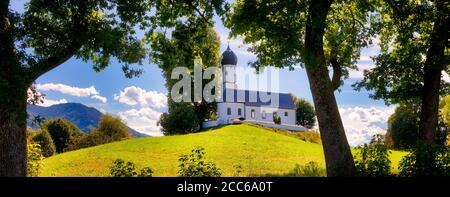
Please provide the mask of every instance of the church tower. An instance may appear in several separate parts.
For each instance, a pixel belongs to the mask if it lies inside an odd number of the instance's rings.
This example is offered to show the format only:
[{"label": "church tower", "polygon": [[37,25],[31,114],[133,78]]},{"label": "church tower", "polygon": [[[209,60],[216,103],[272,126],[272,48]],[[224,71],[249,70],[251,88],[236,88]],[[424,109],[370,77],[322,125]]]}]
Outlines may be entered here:
[{"label": "church tower", "polygon": [[229,44],[225,52],[223,52],[221,61],[223,77],[223,87],[226,89],[237,89],[236,80],[236,73],[237,57],[234,52],[230,49]]}]

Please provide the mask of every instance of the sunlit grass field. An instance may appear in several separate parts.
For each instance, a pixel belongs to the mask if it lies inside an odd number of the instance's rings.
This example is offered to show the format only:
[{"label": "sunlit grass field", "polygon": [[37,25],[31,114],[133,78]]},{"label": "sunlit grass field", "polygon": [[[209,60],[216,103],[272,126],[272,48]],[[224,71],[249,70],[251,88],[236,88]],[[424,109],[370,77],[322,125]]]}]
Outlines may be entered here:
[{"label": "sunlit grass field", "polygon": [[[324,168],[325,166],[322,145],[303,141],[293,137],[277,133],[263,128],[250,125],[243,124],[226,126],[199,133],[184,135],[132,139],[69,152],[50,157],[44,160],[40,176],[109,176],[109,167],[114,160],[119,158],[128,161],[134,162],[138,168],[148,166],[152,168],[154,172],[153,176],[177,176],[179,163],[178,159],[181,154],[187,154],[194,148],[198,146],[204,147],[206,152],[206,160],[214,162],[222,171],[224,176],[260,176],[271,175],[282,176],[292,170],[296,164],[303,164],[314,161]],[[397,171],[397,165],[405,152],[392,151],[391,157],[393,173]]]}]

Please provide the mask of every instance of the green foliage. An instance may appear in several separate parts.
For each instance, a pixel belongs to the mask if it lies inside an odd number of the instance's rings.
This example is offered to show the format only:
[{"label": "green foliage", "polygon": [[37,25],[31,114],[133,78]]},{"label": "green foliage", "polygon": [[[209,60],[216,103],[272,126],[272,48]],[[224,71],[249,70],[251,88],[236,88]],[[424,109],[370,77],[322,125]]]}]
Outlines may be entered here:
[{"label": "green foliage", "polygon": [[197,118],[193,108],[191,104],[182,102],[183,103],[176,103],[172,102],[169,104],[169,108],[168,113],[163,113],[160,118],[157,124],[161,126],[163,134],[166,135],[185,134],[194,132],[199,130],[199,122]]},{"label": "green foliage", "polygon": [[281,124],[281,117],[276,115],[274,115],[273,120],[274,123],[277,124]]},{"label": "green foliage", "polygon": [[443,97],[440,102],[440,115],[442,118],[443,123],[447,126],[450,126],[450,95],[447,95]]},{"label": "green foliage", "polygon": [[56,152],[58,153],[62,153],[70,144],[72,140],[82,135],[84,135],[84,133],[72,123],[70,121],[60,118],[56,118],[58,119],[50,119],[45,121],[41,128],[41,130],[45,130],[46,131],[50,134],[56,148]]},{"label": "green foliage", "polygon": [[[265,66],[288,67],[292,69],[294,65],[305,63],[310,58],[305,49],[304,39],[307,25],[318,25],[307,19],[312,14],[307,12],[311,1],[281,1],[274,3],[268,0],[264,1],[238,1],[233,4],[233,12],[228,12],[224,24],[231,29],[231,36],[242,36],[244,43],[252,44],[251,52],[255,53],[259,59],[248,64],[258,69]],[[325,56],[328,63],[333,59],[340,63],[343,76],[348,76],[348,68],[355,68],[356,62],[360,54],[359,49],[367,45],[373,32],[369,29],[362,26],[374,17],[367,12],[374,9],[374,6],[363,1],[340,1],[333,2],[326,25],[324,40]]]},{"label": "green foliage", "polygon": [[39,176],[40,170],[42,167],[42,161],[44,158],[39,144],[35,143],[28,143],[27,148],[28,152],[27,165],[27,176],[31,177],[35,177]]},{"label": "green foliage", "polygon": [[99,122],[99,126],[97,130],[96,131],[101,135],[108,139],[106,140],[109,141],[115,141],[132,138],[130,132],[129,134],[129,129],[125,123],[118,117],[113,116],[108,114],[104,114],[101,118]]},{"label": "green foliage", "polygon": [[[388,122],[388,129],[386,135],[386,144],[389,148],[398,149],[408,149],[416,145],[417,141],[419,138],[419,124],[420,108],[420,104],[408,103],[403,103],[396,108],[394,113],[389,117]],[[436,134],[436,144],[444,145],[450,129],[449,125],[445,125],[444,116],[441,114],[438,118],[438,126]]]},{"label": "green foliage", "polygon": [[418,122],[419,116],[418,107],[410,104],[402,104],[396,108],[394,113],[389,117],[388,122],[388,128],[386,136],[387,136],[389,142],[388,144],[391,148],[398,149],[407,149],[413,147],[416,143],[418,139]]},{"label": "green foliage", "polygon": [[[172,87],[178,80],[171,77],[172,72],[175,67],[186,67],[191,73],[194,69],[194,61],[197,57],[202,60],[202,71],[208,67],[220,67],[219,61],[220,39],[211,24],[205,23],[201,20],[194,20],[186,23],[178,22],[174,26],[174,30],[169,37],[166,32],[156,32],[149,38],[152,43],[152,51],[150,55],[151,62],[155,63],[162,69],[163,75],[166,81],[166,88],[171,92]],[[189,103],[194,112],[200,127],[205,119],[210,119],[214,117],[216,110],[216,102],[198,101],[194,100],[194,85],[191,83],[191,99],[192,103]],[[189,104],[179,104],[169,101],[169,108],[185,107]],[[212,80],[202,79],[202,88]],[[187,125],[186,129],[192,129]],[[172,115],[170,109],[168,114]],[[163,128],[166,124],[162,124]],[[166,130],[174,130],[170,128]],[[218,90],[212,90],[216,92]]]},{"label": "green foliage", "polygon": [[204,148],[200,147],[198,147],[192,150],[190,155],[181,155],[178,160],[179,160],[180,164],[179,165],[180,170],[179,171],[179,176],[186,177],[220,177],[222,173],[220,169],[216,167],[217,166],[213,163],[204,161],[204,157],[205,153]]},{"label": "green foliage", "polygon": [[389,156],[390,152],[386,146],[382,144],[375,143],[368,145],[366,144],[362,147],[358,148],[357,152],[354,159],[355,161],[355,165],[357,172],[357,176],[368,177],[385,177],[390,176],[391,161],[389,160]]},{"label": "green foliage", "polygon": [[134,163],[132,162],[125,162],[124,160],[120,159],[116,159],[110,168],[110,175],[113,177],[152,177],[153,172],[151,168],[149,167],[145,167],[143,168],[139,171],[137,171]]},{"label": "green foliage", "polygon": [[287,174],[284,176],[293,177],[322,177],[326,176],[326,170],[323,168],[319,167],[318,163],[311,161],[304,165],[302,165],[296,164],[293,170],[291,171]]},{"label": "green foliage", "polygon": [[269,128],[265,128],[261,126],[257,125],[253,125],[253,126],[266,129],[278,133],[296,138],[297,138],[304,141],[314,143],[321,144],[321,137],[319,132],[312,130],[304,131],[300,132],[284,130],[283,129]]},{"label": "green foliage", "polygon": [[413,148],[409,154],[403,157],[399,164],[399,176],[408,177],[413,177],[436,176],[450,176],[450,148],[438,145],[428,145],[424,143],[419,142],[415,148]]},{"label": "green foliage", "polygon": [[[428,53],[430,47],[434,47],[438,44],[445,44],[447,39],[440,40],[436,40],[432,43],[433,37],[436,38],[443,33],[435,32],[437,25],[446,24],[438,22],[440,14],[449,16],[448,8],[438,2],[449,2],[447,1],[421,1],[421,4],[414,1],[380,1],[383,2],[379,7],[379,12],[380,20],[373,21],[372,27],[375,27],[380,39],[379,45],[381,49],[381,53],[373,58],[376,66],[364,73],[364,79],[353,86],[358,90],[363,88],[373,91],[370,96],[375,99],[382,99],[387,103],[395,103],[408,102],[422,99],[422,92],[424,85],[424,80],[425,68],[432,66],[436,68],[441,69],[445,72],[449,73],[448,61],[445,65],[445,47],[435,51]],[[441,88],[439,92],[442,96],[449,93],[449,83],[445,81],[441,81]],[[441,8],[448,11],[437,11]],[[445,33],[440,38],[445,38]]]},{"label": "green foliage", "polygon": [[56,152],[56,148],[51,137],[51,136],[47,130],[41,130],[39,131],[33,135],[32,140],[32,142],[39,144],[42,151],[43,156],[45,157],[49,157],[55,154]]},{"label": "green foliage", "polygon": [[126,124],[118,117],[113,116],[108,114],[102,116],[99,122],[99,128],[93,129],[90,133],[86,135],[82,135],[72,139],[70,144],[66,150],[75,150],[94,146],[98,145],[131,138],[132,137]]},{"label": "green foliage", "polygon": [[316,121],[316,117],[315,110],[312,104],[306,100],[301,98],[299,98],[291,94],[291,96],[294,102],[296,109],[296,124],[303,126],[310,129],[315,126]]}]

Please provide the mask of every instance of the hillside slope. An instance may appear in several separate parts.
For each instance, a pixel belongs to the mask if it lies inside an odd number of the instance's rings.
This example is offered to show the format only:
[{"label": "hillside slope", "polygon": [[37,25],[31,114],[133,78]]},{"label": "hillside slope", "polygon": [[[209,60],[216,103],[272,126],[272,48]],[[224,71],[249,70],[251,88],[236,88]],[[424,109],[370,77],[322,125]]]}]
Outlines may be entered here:
[{"label": "hillside slope", "polygon": [[[195,146],[201,146],[205,148],[207,160],[212,161],[224,172],[223,176],[262,176],[268,174],[274,174],[281,175],[287,173],[294,168],[295,164],[304,164],[310,161],[315,161],[324,167],[324,158],[321,144],[308,143],[293,137],[283,135],[261,128],[249,125],[232,125],[200,133],[185,135],[161,137],[133,139],[65,153],[51,157],[45,160],[41,176],[109,176],[109,165],[117,158],[135,162],[139,167],[150,166],[154,172],[154,176],[177,176],[179,155],[189,153]],[[394,152],[392,156],[395,164],[399,159],[403,153]]]}]

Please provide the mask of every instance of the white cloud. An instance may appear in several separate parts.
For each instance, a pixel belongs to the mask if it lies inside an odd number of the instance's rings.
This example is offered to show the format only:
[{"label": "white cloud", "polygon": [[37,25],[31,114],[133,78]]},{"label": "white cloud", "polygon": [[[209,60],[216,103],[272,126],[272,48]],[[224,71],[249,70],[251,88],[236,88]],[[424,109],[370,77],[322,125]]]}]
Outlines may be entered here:
[{"label": "white cloud", "polygon": [[94,86],[89,86],[91,87],[85,88],[75,87],[63,84],[45,83],[47,84],[38,84],[36,85],[36,89],[40,91],[54,91],[73,96],[78,97],[91,97],[92,99],[96,99],[104,103],[108,102],[107,101],[107,98],[100,95],[100,94],[96,89]]},{"label": "white cloud", "polygon": [[63,84],[60,84],[48,83],[46,84],[37,84],[36,86],[37,90],[46,91],[55,91],[59,92],[63,94],[67,94],[72,96],[81,97],[85,97],[93,95],[97,95],[99,94],[95,88],[96,87],[92,86],[88,88],[84,88],[74,87]]},{"label": "white cloud", "polygon": [[135,86],[131,86],[126,88],[122,91],[120,91],[119,95],[114,95],[114,100],[117,100],[118,102],[133,106],[135,105],[139,105],[142,107],[150,107],[154,109],[165,109],[167,106],[167,97],[165,94],[157,92],[158,91],[147,91],[141,88]]},{"label": "white cloud", "polygon": [[67,103],[68,101],[66,99],[54,100],[44,98],[43,101],[43,103],[39,103],[36,105],[47,107],[58,104]]},{"label": "white cloud", "polygon": [[138,132],[142,132],[149,135],[156,136],[162,136],[162,133],[159,126],[157,126],[157,122],[159,118],[162,113],[155,110],[149,107],[143,107],[145,108],[137,109],[132,109],[118,113],[119,117],[120,117],[126,122],[128,126],[138,131]]},{"label": "white cloud", "polygon": [[366,63],[359,63],[357,64],[358,70],[349,70],[349,78],[354,79],[362,79],[364,76],[364,70],[369,70],[374,68],[375,66],[373,62],[370,62]]},{"label": "white cloud", "polygon": [[107,98],[99,95],[94,95],[92,96],[91,97],[91,98],[99,100],[103,103],[106,103],[107,102]]},{"label": "white cloud", "polygon": [[218,34],[221,40],[221,45],[226,47],[229,43],[230,48],[235,52],[237,56],[247,56],[256,57],[254,54],[248,51],[249,45],[244,44],[243,41],[242,37],[239,37],[231,39],[228,38],[228,32],[218,32]]},{"label": "white cloud", "polygon": [[394,107],[362,107],[357,106],[353,107],[349,107],[339,108],[339,109],[346,133],[347,138],[351,146],[356,146],[370,142],[374,134],[382,134],[386,133],[387,127],[387,121],[389,117],[394,111]]}]

